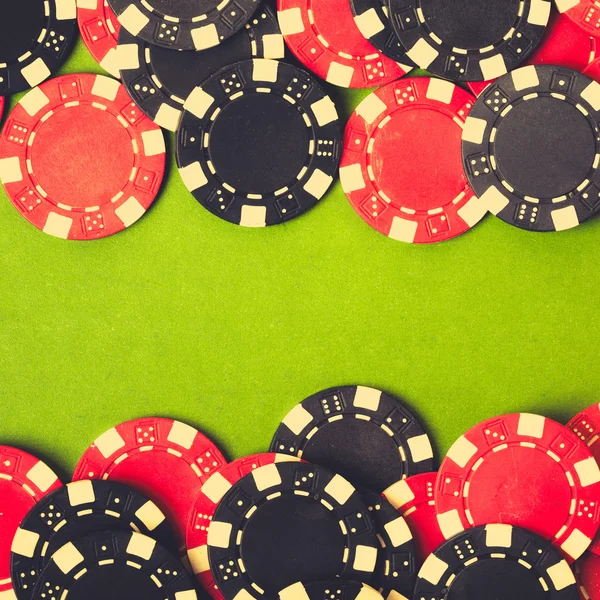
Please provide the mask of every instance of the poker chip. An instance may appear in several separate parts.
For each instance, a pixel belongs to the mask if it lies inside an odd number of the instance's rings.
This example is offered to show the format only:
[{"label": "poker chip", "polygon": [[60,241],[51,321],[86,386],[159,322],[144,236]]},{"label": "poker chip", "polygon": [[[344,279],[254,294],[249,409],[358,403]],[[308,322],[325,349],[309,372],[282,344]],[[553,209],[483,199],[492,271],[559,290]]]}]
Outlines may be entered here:
[{"label": "poker chip", "polygon": [[487,209],[470,188],[462,166],[461,145],[462,128],[475,100],[471,94],[448,81],[420,77],[403,79],[378,89],[364,99],[353,113],[346,127],[340,171],[341,185],[353,208],[365,222],[377,231],[396,240],[411,243],[431,243],[444,241],[465,233],[479,222],[487,214]]},{"label": "poker chip", "polygon": [[334,103],[322,88],[305,72],[289,64],[268,59],[255,59],[236,63],[218,72],[193,91],[186,102],[177,134],[177,162],[184,184],[197,200],[213,214],[229,222],[249,227],[264,227],[289,221],[310,209],[322,198],[331,185],[337,172],[341,142],[340,124]]},{"label": "poker chip", "polygon": [[589,35],[596,36],[600,36],[600,9],[594,0],[554,0],[559,12],[563,13],[579,27],[586,31]]},{"label": "poker chip", "polygon": [[145,0],[108,0],[121,25],[133,35],[153,45],[176,50],[190,50],[201,51],[218,45],[235,34],[249,21],[260,4],[260,0],[223,0],[219,3],[182,0],[163,0],[151,3]]},{"label": "poker chip", "polygon": [[[546,64],[570,68],[581,72],[595,57],[597,43],[596,39],[580,28],[564,15],[553,11],[547,29],[541,42],[526,61],[524,65]],[[492,81],[470,82],[466,85],[477,97]]]},{"label": "poker chip", "polygon": [[186,544],[189,560],[193,571],[200,583],[210,596],[216,600],[222,600],[223,596],[216,585],[210,569],[207,544],[209,527],[216,509],[225,494],[243,477],[249,474],[258,468],[280,462],[298,461],[297,458],[286,455],[271,453],[266,453],[243,457],[225,465],[215,472],[204,482],[191,511],[186,534]]},{"label": "poker chip", "polygon": [[597,503],[600,492],[600,468],[583,442],[565,426],[539,415],[527,414],[511,414],[490,419],[475,426],[454,443],[441,465],[436,482],[435,497],[439,526],[446,540],[470,527],[497,522],[523,527],[551,541],[570,560],[577,559],[587,549],[598,530],[600,519]]},{"label": "poker chip", "polygon": [[63,239],[82,240],[102,238],[125,229],[142,217],[158,193],[165,168],[165,145],[162,131],[137,109],[120,83],[108,77],[88,74],[64,75],[43,83],[22,98],[7,118],[0,141],[0,178],[12,203],[29,222],[46,233]]},{"label": "poker chip", "polygon": [[316,393],[295,406],[285,417],[277,430],[271,443],[271,451],[293,455],[312,463],[322,465],[343,476],[356,486],[380,493],[394,482],[415,474],[430,471],[434,468],[433,451],[429,437],[415,415],[399,400],[379,390],[362,386],[341,386]]},{"label": "poker chip", "polygon": [[107,0],[77,0],[77,19],[80,33],[85,45],[92,56],[101,67],[114,77],[120,78],[117,54],[117,43],[120,29],[120,25]]},{"label": "poker chip", "polygon": [[176,131],[187,98],[196,86],[200,85],[212,75],[230,64],[253,57],[279,59],[284,57],[285,49],[275,13],[267,4],[263,4],[250,21],[241,31],[221,44],[202,52],[180,52],[155,46],[133,36],[125,29],[121,30],[118,49],[122,79],[130,95],[143,112],[162,127],[170,131]]},{"label": "poker chip", "polygon": [[458,535],[444,544],[430,555],[419,572],[413,598],[417,599],[450,598],[458,600],[493,597],[497,598],[567,600],[578,600],[577,588],[573,574],[569,566],[549,543],[532,532],[505,524],[490,524],[479,526]]},{"label": "poker chip", "polygon": [[587,553],[577,561],[574,566],[574,572],[581,600],[597,600],[600,596],[600,556],[591,553]]},{"label": "poker chip", "polygon": [[370,580],[376,567],[378,542],[367,507],[359,494],[347,480],[325,468],[305,463],[285,462],[260,467],[234,484],[219,503],[208,531],[208,557],[215,583],[226,600],[238,597],[271,597],[281,590],[299,581],[329,580],[336,577],[361,581]]},{"label": "poker chip", "polygon": [[54,553],[68,543],[91,534],[111,530],[137,531],[153,538],[172,551],[177,553],[178,547],[174,534],[163,513],[154,503],[132,488],[116,482],[81,480],[57,489],[38,502],[25,517],[16,533],[12,543],[11,570],[15,593],[18,600],[31,600],[38,579],[43,569]]},{"label": "poker chip", "polygon": [[413,534],[414,541],[416,545],[417,557],[416,564],[420,567],[428,556],[445,541],[438,523],[434,496],[434,492],[437,473],[424,473],[397,482],[384,491],[383,495],[404,518]]},{"label": "poker chip", "polygon": [[0,595],[10,597],[12,588],[10,566],[10,557],[11,545],[16,532],[22,520],[33,506],[45,496],[62,485],[57,476],[46,464],[32,455],[17,448],[0,445],[0,488],[2,527],[0,531]]},{"label": "poker chip", "polygon": [[225,464],[226,460],[212,441],[191,426],[177,421],[161,418],[144,418],[123,423],[102,434],[85,452],[75,470],[73,481],[88,479],[106,479],[123,483],[132,487],[154,501],[165,514],[176,533],[181,544],[185,542],[185,532],[190,511],[205,479]]},{"label": "poker chip", "polygon": [[413,68],[399,64],[392,59],[382,55],[362,33],[369,33],[375,25],[367,23],[365,19],[359,20],[361,30],[357,25],[348,0],[328,0],[324,2],[313,2],[309,0],[278,0],[277,6],[280,26],[288,47],[302,64],[323,79],[334,85],[345,88],[366,88],[380,86],[400,78]]},{"label": "poker chip", "polygon": [[197,600],[193,581],[179,561],[153,539],[138,532],[107,531],[90,535],[67,543],[54,553],[42,573],[32,596],[32,600],[44,600],[67,597],[71,600],[143,598],[159,598],[165,600]]},{"label": "poker chip", "polygon": [[407,50],[407,56],[418,66],[432,73],[456,82],[485,81],[498,78],[519,66],[533,51],[543,37],[550,16],[552,0],[513,0],[509,2],[478,2],[461,4],[460,9],[450,2],[429,2],[425,0],[388,0],[391,21],[396,35]]},{"label": "poker chip", "polygon": [[375,587],[384,598],[410,598],[414,589],[417,570],[416,548],[412,533],[406,521],[396,510],[393,505],[380,495],[366,490],[360,490],[360,494],[366,503],[370,514],[375,526],[380,545],[375,573],[370,583]]},{"label": "poker chip", "polygon": [[382,595],[374,589],[365,583],[354,581],[347,581],[336,579],[323,582],[310,582],[306,583],[300,582],[291,585],[279,592],[278,596],[280,600],[321,600],[325,598],[329,600],[382,600]]},{"label": "poker chip", "polygon": [[20,0],[16,2],[4,2],[2,8],[2,19],[0,19],[0,95],[7,96],[35,87],[58,71],[66,59],[75,40],[77,31],[76,10],[76,0]]},{"label": "poker chip", "polygon": [[600,117],[600,85],[588,77],[570,69],[550,66],[525,66],[503,77],[487,88],[474,105],[463,130],[463,161],[471,186],[491,212],[509,224],[532,231],[560,231],[576,227],[594,215],[600,208],[600,190],[598,186],[598,155],[600,151],[598,124]]},{"label": "poker chip", "polygon": [[406,50],[400,42],[393,29],[388,17],[388,12],[385,0],[350,0],[350,4],[356,25],[363,36],[378,50],[386,56],[403,65],[410,65],[411,63],[406,54]]}]

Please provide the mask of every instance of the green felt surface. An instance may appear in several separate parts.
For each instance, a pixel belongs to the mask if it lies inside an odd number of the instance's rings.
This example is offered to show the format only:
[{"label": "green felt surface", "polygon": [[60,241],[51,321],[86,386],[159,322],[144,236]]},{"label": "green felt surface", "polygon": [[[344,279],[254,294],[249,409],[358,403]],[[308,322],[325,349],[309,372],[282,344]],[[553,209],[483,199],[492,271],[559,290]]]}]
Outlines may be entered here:
[{"label": "green felt surface", "polygon": [[[402,396],[423,417],[441,454],[465,430],[483,418],[511,411],[536,411],[563,421],[587,405],[600,400],[599,321],[594,312],[600,303],[600,220],[561,234],[536,234],[520,231],[490,217],[467,235],[446,243],[420,248],[391,240],[370,229],[353,211],[338,183],[312,212],[285,225],[254,231],[227,224],[206,212],[184,188],[171,157],[171,168],[163,191],[150,212],[137,225],[111,238],[82,244],[55,239],[30,226],[0,190],[0,374],[3,403],[0,442],[19,445],[44,457],[67,478],[82,452],[100,433],[124,420],[147,415],[169,416],[194,424],[215,438],[230,458],[266,450],[279,421],[296,402],[324,387],[357,383],[376,386]],[[62,72],[101,72],[80,42]],[[331,90],[345,118],[366,92]]]}]

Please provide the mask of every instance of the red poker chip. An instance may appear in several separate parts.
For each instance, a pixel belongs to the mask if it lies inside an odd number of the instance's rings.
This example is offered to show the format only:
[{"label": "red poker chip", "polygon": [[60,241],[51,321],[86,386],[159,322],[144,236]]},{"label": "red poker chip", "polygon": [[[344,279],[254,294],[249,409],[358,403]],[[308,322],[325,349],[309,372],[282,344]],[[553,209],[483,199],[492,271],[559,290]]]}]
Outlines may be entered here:
[{"label": "red poker chip", "polygon": [[10,569],[11,546],[16,532],[22,521],[32,507],[46,495],[62,486],[56,474],[44,463],[32,455],[17,448],[6,446],[0,446],[0,510],[2,526],[0,530],[0,596],[13,599]]},{"label": "red poker chip", "polygon": [[559,11],[565,15],[580,28],[590,35],[595,36],[600,36],[600,9],[596,0],[554,0]]},{"label": "red poker chip", "polygon": [[116,78],[120,78],[117,56],[118,37],[120,29],[120,25],[114,13],[108,4],[107,0],[77,0],[77,19],[80,33],[86,47],[98,64],[110,74]]},{"label": "red poker chip", "polygon": [[591,553],[586,553],[583,557],[576,562],[574,566],[574,572],[581,600],[600,600],[600,557]]},{"label": "red poker chip", "polygon": [[[552,65],[570,68],[577,71],[581,71],[594,59],[597,47],[597,40],[577,25],[564,14],[553,12],[544,37],[537,48],[525,62],[524,65]],[[478,96],[493,81],[470,82],[466,84],[472,92]]]},{"label": "red poker chip", "polygon": [[577,559],[589,547],[600,526],[600,512],[597,505],[600,494],[600,470],[594,458],[584,443],[569,428],[542,416],[530,414],[510,414],[485,421],[471,429],[453,444],[441,465],[436,482],[435,497],[439,525],[444,537],[448,539],[468,528],[488,523],[501,523],[525,528],[552,542],[568,560]]},{"label": "red poker chip", "polygon": [[417,548],[418,568],[422,565],[426,558],[446,540],[439,529],[434,498],[434,490],[437,473],[424,473],[401,480],[384,491],[383,495],[405,519],[412,533]]},{"label": "red poker chip", "polygon": [[411,243],[433,243],[450,239],[466,232],[485,216],[487,209],[470,188],[463,168],[461,149],[462,128],[475,100],[470,93],[448,81],[423,77],[401,79],[377,90],[363,100],[351,117],[346,127],[340,173],[341,184],[352,206],[365,222],[378,231],[394,239]]},{"label": "red poker chip", "polygon": [[202,487],[203,482],[213,473],[225,465],[227,461],[213,442],[206,436],[187,424],[165,418],[144,418],[123,423],[104,433],[86,450],[75,470],[73,481],[85,479],[106,479],[126,484],[144,494],[158,505],[167,517],[183,545],[190,511]]},{"label": "red poker chip", "polygon": [[224,600],[223,596],[218,589],[211,572],[208,557],[208,530],[213,516],[218,505],[223,497],[235,483],[259,467],[280,462],[289,462],[301,460],[292,456],[274,453],[263,453],[240,458],[222,467],[205,480],[195,502],[189,518],[186,537],[186,544],[188,551],[188,557],[193,571],[199,582],[210,596],[216,600]]},{"label": "red poker chip", "polygon": [[280,27],[288,46],[301,63],[313,72],[330,83],[345,88],[368,88],[384,85],[401,77],[411,70],[411,66],[404,66],[383,55],[362,35],[355,22],[349,0],[328,0],[324,2],[314,2],[314,0],[278,0],[277,6]]},{"label": "red poker chip", "polygon": [[165,169],[165,142],[163,132],[135,106],[125,89],[118,81],[101,75],[77,74],[59,77],[45,82],[25,95],[8,116],[0,140],[0,178],[11,201],[27,220],[41,230],[56,237],[75,240],[87,240],[105,237],[129,227],[144,215],[159,191]]}]

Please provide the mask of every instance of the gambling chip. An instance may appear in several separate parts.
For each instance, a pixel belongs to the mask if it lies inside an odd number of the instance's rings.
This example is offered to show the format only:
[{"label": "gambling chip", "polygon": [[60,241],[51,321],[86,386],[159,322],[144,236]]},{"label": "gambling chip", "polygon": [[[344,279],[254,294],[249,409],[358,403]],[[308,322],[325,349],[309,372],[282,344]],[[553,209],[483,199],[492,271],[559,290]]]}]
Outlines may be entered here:
[{"label": "gambling chip", "polygon": [[133,35],[153,45],[176,50],[190,50],[201,51],[218,45],[238,32],[249,21],[260,4],[260,0],[223,0],[219,2],[198,2],[198,0],[154,0],[150,3],[146,0],[108,0],[121,25]]},{"label": "gambling chip", "polygon": [[[594,59],[596,53],[597,39],[591,36],[576,25],[564,15],[553,11],[546,31],[540,43],[523,65],[540,65],[544,64],[565,67],[579,71],[583,71],[588,64]],[[467,83],[468,88],[477,96],[493,81],[485,81],[483,82],[471,82]]]},{"label": "gambling chip", "polygon": [[198,580],[211,597],[217,600],[222,600],[223,596],[216,585],[210,569],[208,558],[208,531],[216,509],[225,494],[243,477],[264,466],[282,462],[298,461],[299,459],[287,455],[271,453],[264,453],[241,458],[225,465],[215,472],[204,482],[191,511],[187,528],[186,541],[188,556],[192,569]]},{"label": "gambling chip", "polygon": [[353,208],[365,222],[377,231],[396,240],[411,243],[431,243],[444,241],[465,233],[479,222],[488,213],[484,203],[479,200],[469,185],[462,165],[461,138],[464,125],[475,99],[471,94],[448,81],[421,77],[403,79],[378,89],[364,99],[354,112],[346,127],[340,173],[342,187]]},{"label": "gambling chip", "polygon": [[0,22],[0,95],[5,96],[15,94],[36,86],[57,72],[67,58],[77,34],[76,7],[75,0],[20,0],[16,2],[4,2]]},{"label": "gambling chip", "polygon": [[573,574],[568,564],[550,544],[535,534],[520,528],[505,524],[490,524],[474,528],[458,535],[445,543],[430,555],[419,572],[413,599],[441,599],[464,600],[482,598],[525,600],[578,600],[577,588]]},{"label": "gambling chip", "polygon": [[408,57],[418,66],[434,74],[456,82],[485,81],[498,78],[519,66],[533,51],[542,39],[549,19],[552,5],[551,0],[513,0],[501,2],[482,0],[461,3],[458,8],[453,2],[433,2],[429,0],[388,0],[391,21],[395,32],[401,43],[406,48]]},{"label": "gambling chip", "polygon": [[561,231],[576,227],[593,216],[600,208],[600,177],[597,157],[600,152],[600,137],[598,127],[600,116],[600,85],[588,77],[570,69],[550,66],[526,66],[503,77],[487,88],[474,105],[463,130],[463,162],[471,186],[490,211],[509,224],[532,231]]},{"label": "gambling chip", "polygon": [[600,11],[597,3],[593,0],[554,0],[559,11],[563,13],[577,25],[590,35],[595,36],[600,35]]},{"label": "gambling chip", "polygon": [[267,4],[263,4],[250,21],[242,30],[221,44],[201,52],[181,52],[154,46],[132,35],[125,29],[121,30],[118,47],[121,77],[130,95],[143,112],[162,127],[170,131],[176,131],[187,98],[194,89],[224,67],[236,62],[254,57],[276,59],[284,58],[285,50],[283,38],[280,32],[275,13]]},{"label": "gambling chip", "polygon": [[280,26],[288,47],[300,62],[317,75],[331,84],[345,88],[366,88],[384,85],[401,77],[411,70],[411,66],[402,65],[378,52],[361,31],[368,33],[371,26],[360,20],[361,28],[357,25],[348,0],[328,0],[324,2],[313,2],[309,0],[278,0],[277,6]]},{"label": "gambling chip", "polygon": [[51,598],[68,598],[72,600],[99,600],[106,597],[115,600],[125,600],[129,598],[144,598],[150,600],[197,600],[193,581],[181,563],[153,539],[137,532],[107,531],[90,535],[67,543],[54,553],[41,575],[32,596],[32,600],[47,600]]},{"label": "gambling chip", "polygon": [[380,495],[366,490],[359,490],[363,499],[367,504],[370,516],[375,524],[376,530],[380,545],[375,573],[370,583],[385,598],[410,598],[414,589],[417,571],[417,565],[416,548],[412,533],[407,522],[396,510],[393,505]]},{"label": "gambling chip", "polygon": [[389,20],[388,11],[385,0],[350,0],[350,4],[356,25],[361,33],[376,49],[389,58],[404,65],[412,65],[406,54],[406,50],[397,37]]},{"label": "gambling chip", "polygon": [[38,502],[23,519],[12,543],[11,566],[12,580],[15,584],[14,590],[18,600],[31,600],[37,582],[41,572],[55,552],[68,543],[94,533],[119,530],[140,532],[151,537],[173,552],[177,552],[178,544],[165,516],[154,503],[132,488],[115,482],[81,480],[57,489]]},{"label": "gambling chip", "polygon": [[384,491],[383,496],[403,517],[411,530],[416,547],[417,557],[416,564],[420,567],[428,556],[445,541],[438,523],[434,496],[434,492],[437,473],[424,473],[397,482]]},{"label": "gambling chip", "polygon": [[591,553],[587,553],[574,564],[574,572],[581,600],[598,600],[600,597],[600,556]]},{"label": "gambling chip", "polygon": [[77,0],[77,19],[80,33],[86,47],[96,62],[113,77],[120,78],[118,65],[117,50],[117,42],[120,29],[120,25],[107,0]]},{"label": "gambling chip", "polygon": [[45,82],[22,98],[7,118],[0,140],[0,179],[12,203],[29,222],[46,233],[63,239],[84,240],[103,238],[129,227],[144,215],[159,191],[165,167],[165,145],[162,131],[137,109],[119,81],[99,75],[77,74],[62,76]]},{"label": "gambling chip", "polygon": [[595,460],[583,442],[565,426],[539,415],[527,414],[511,414],[490,419],[475,426],[453,444],[441,465],[436,482],[435,497],[439,526],[446,540],[470,527],[497,522],[523,527],[550,541],[570,560],[575,560],[587,549],[598,530],[600,519],[597,504],[600,491],[600,471]]},{"label": "gambling chip", "polygon": [[229,222],[249,227],[262,227],[283,223],[308,211],[323,197],[333,182],[339,163],[341,134],[337,111],[331,98],[307,73],[283,62],[264,59],[255,59],[236,63],[218,72],[193,91],[186,102],[177,134],[177,162],[183,182],[199,203],[215,215]]},{"label": "gambling chip", "polygon": [[394,482],[415,474],[430,471],[434,468],[433,451],[429,437],[415,415],[399,400],[379,390],[361,386],[343,386],[322,391],[309,397],[293,408],[286,416],[277,430],[271,443],[271,451],[293,455],[312,463],[321,465],[343,476],[356,486],[380,493]]},{"label": "gambling chip", "polygon": [[106,479],[123,483],[130,486],[154,501],[167,517],[181,544],[185,542],[185,532],[190,511],[205,479],[225,464],[226,460],[212,441],[191,426],[180,422],[162,418],[146,418],[125,422],[103,433],[85,452],[75,470],[73,481],[88,479]]},{"label": "gambling chip", "polygon": [[374,589],[365,583],[354,581],[346,581],[338,579],[322,582],[311,582],[305,583],[299,582],[287,587],[278,594],[279,600],[321,600],[325,598],[329,600],[383,600],[383,596]]},{"label": "gambling chip", "polygon": [[366,505],[354,487],[342,477],[322,467],[298,462],[270,464],[256,469],[233,485],[218,505],[208,532],[208,557],[215,583],[226,600],[241,597],[257,598],[263,595],[269,597],[298,581],[329,580],[336,577],[362,581],[371,579],[376,566],[379,543]]},{"label": "gambling chip", "polygon": [[10,555],[12,542],[21,522],[31,508],[44,497],[58,488],[62,485],[57,476],[45,463],[28,453],[17,448],[0,445],[0,490],[2,525],[0,532],[0,595],[14,598],[13,587],[11,583]]}]

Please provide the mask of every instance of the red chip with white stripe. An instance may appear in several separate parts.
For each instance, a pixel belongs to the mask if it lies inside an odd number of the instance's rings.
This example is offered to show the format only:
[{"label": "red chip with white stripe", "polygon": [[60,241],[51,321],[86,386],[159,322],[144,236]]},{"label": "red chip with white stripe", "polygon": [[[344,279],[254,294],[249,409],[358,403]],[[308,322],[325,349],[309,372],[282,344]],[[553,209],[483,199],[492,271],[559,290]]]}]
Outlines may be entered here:
[{"label": "red chip with white stripe", "polygon": [[10,559],[12,542],[16,532],[22,521],[32,507],[46,495],[62,486],[61,482],[53,471],[44,463],[34,456],[17,448],[6,446],[0,446],[0,511],[2,527],[0,529],[0,596],[13,597],[10,569]]},{"label": "red chip with white stripe", "polygon": [[148,417],[123,423],[105,432],[85,451],[75,470],[73,481],[85,479],[106,479],[127,484],[153,500],[165,514],[178,536],[181,544],[185,544],[185,533],[189,515],[196,498],[201,491],[203,482],[213,473],[225,465],[227,461],[213,442],[203,434],[187,424],[169,419]]},{"label": "red chip with white stripe", "polygon": [[590,35],[595,36],[600,36],[600,8],[595,0],[554,0],[559,11],[564,14],[578,26]]},{"label": "red chip with white stripe", "polygon": [[165,168],[165,140],[161,129],[139,110],[118,81],[101,75],[73,74],[48,80],[25,95],[7,117],[0,139],[0,178],[12,203],[29,222],[50,235],[70,240],[90,240],[105,237],[127,228],[143,216],[154,200],[160,188]]},{"label": "red chip with white stripe", "polygon": [[568,428],[543,416],[522,413],[496,417],[478,424],[458,439],[449,450],[439,469],[435,490],[435,500],[440,528],[444,537],[448,539],[468,528],[488,523],[502,523],[526,528],[552,542],[568,560],[575,560],[589,547],[600,526],[599,498],[600,494],[600,469],[586,445]]}]

